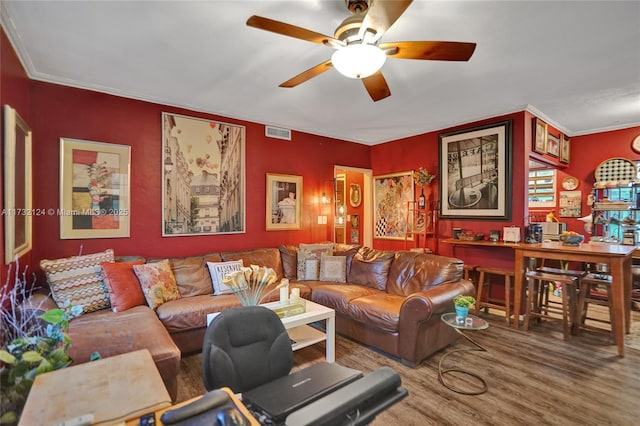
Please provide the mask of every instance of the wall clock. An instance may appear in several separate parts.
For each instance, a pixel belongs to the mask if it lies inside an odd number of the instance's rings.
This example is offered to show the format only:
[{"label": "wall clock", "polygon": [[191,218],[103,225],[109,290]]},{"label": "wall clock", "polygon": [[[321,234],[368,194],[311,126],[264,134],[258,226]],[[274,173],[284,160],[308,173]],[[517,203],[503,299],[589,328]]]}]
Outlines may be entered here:
[{"label": "wall clock", "polygon": [[640,135],[639,135],[635,137],[636,138],[632,141],[631,146],[632,150],[636,153],[640,154]]}]

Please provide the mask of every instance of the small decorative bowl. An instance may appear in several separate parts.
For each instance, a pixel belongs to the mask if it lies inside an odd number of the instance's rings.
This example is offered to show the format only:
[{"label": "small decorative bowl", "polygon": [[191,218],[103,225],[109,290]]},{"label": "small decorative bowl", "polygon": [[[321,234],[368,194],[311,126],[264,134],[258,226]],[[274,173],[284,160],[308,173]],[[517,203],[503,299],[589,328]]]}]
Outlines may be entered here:
[{"label": "small decorative bowl", "polygon": [[563,245],[566,246],[571,246],[578,247],[584,240],[584,235],[560,235],[559,239],[562,241]]}]

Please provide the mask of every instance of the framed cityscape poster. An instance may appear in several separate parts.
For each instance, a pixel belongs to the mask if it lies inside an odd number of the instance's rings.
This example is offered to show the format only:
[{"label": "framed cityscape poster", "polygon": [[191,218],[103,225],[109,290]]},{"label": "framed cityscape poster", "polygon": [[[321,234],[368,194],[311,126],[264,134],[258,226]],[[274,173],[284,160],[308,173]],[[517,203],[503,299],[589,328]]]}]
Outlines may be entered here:
[{"label": "framed cityscape poster", "polygon": [[60,182],[60,208],[57,212],[60,218],[60,239],[116,238],[130,236],[130,146],[62,138],[60,142],[61,177]]},{"label": "framed cityscape poster", "polygon": [[162,165],[162,199],[163,213],[162,236],[190,236],[244,233],[246,228],[245,199],[245,127],[211,120],[189,117],[173,114],[163,113],[162,118],[163,128]]}]

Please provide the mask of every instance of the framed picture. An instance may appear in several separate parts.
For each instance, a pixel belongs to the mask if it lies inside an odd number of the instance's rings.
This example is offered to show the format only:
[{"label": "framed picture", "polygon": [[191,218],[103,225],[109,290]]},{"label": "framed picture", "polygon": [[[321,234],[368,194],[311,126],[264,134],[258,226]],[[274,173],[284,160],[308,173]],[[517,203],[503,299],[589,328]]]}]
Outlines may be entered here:
[{"label": "framed picture", "polygon": [[559,217],[581,217],[581,199],[582,191],[559,191],[560,198],[559,203]]},{"label": "framed picture", "polygon": [[560,149],[560,136],[552,133],[551,132],[547,132],[547,154],[548,154],[555,157],[559,157]]},{"label": "framed picture", "polygon": [[439,134],[440,190],[440,218],[509,220],[511,212],[511,151],[512,125],[510,120],[467,129]]},{"label": "framed picture", "polygon": [[116,238],[130,236],[130,146],[62,138],[60,144],[61,177],[60,182],[60,239]]},{"label": "framed picture", "polygon": [[245,127],[216,121],[163,113],[162,188],[163,221],[162,228],[162,236],[181,236],[214,235],[244,233],[246,228],[245,197]]},{"label": "framed picture", "polygon": [[301,228],[302,206],[302,190],[303,180],[302,176],[268,173],[266,176],[266,230],[295,230]]},{"label": "framed picture", "polygon": [[547,124],[543,121],[536,117],[534,120],[535,121],[534,125],[533,150],[540,154],[546,154],[547,150]]},{"label": "framed picture", "polygon": [[360,206],[362,198],[361,188],[359,184],[352,183],[351,185],[350,183],[350,188],[349,195],[350,205],[355,208]]},{"label": "framed picture", "polygon": [[387,239],[405,239],[406,233],[411,231],[411,223],[407,224],[407,217],[408,203],[414,200],[414,183],[412,170],[403,172],[378,176],[374,176],[374,238]]},{"label": "framed picture", "polygon": [[355,214],[354,214],[350,216],[351,222],[351,227],[354,228],[359,228],[359,215]]},{"label": "framed picture", "polygon": [[32,249],[32,216],[38,214],[47,214],[47,212],[33,211],[32,206],[32,132],[27,124],[11,106],[5,104],[4,111],[4,176],[5,264],[13,262],[16,258],[24,255]]},{"label": "framed picture", "polygon": [[560,148],[560,161],[568,164],[570,161],[570,140],[566,135],[562,134],[561,133]]}]

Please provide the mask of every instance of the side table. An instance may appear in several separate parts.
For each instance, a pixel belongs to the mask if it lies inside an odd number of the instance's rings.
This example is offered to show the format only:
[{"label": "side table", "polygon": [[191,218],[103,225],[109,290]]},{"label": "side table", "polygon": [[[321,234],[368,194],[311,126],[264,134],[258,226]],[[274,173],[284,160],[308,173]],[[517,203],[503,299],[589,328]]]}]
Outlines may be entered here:
[{"label": "side table", "polygon": [[[438,367],[438,378],[441,384],[453,391],[461,394],[470,395],[478,395],[486,392],[488,388],[484,379],[475,373],[459,368],[442,368],[443,363],[447,357],[456,352],[473,351],[486,351],[486,349],[468,336],[463,333],[462,330],[474,331],[487,329],[489,325],[487,321],[473,315],[468,315],[466,322],[461,324],[457,323],[456,318],[456,313],[446,313],[441,316],[441,320],[449,326],[454,328],[456,332],[462,336],[468,341],[474,345],[474,347],[466,347],[452,350],[445,354],[440,360]],[[476,379],[482,386],[479,390],[473,390],[469,391],[455,388],[445,381],[445,374],[454,372],[466,375]]]}]

